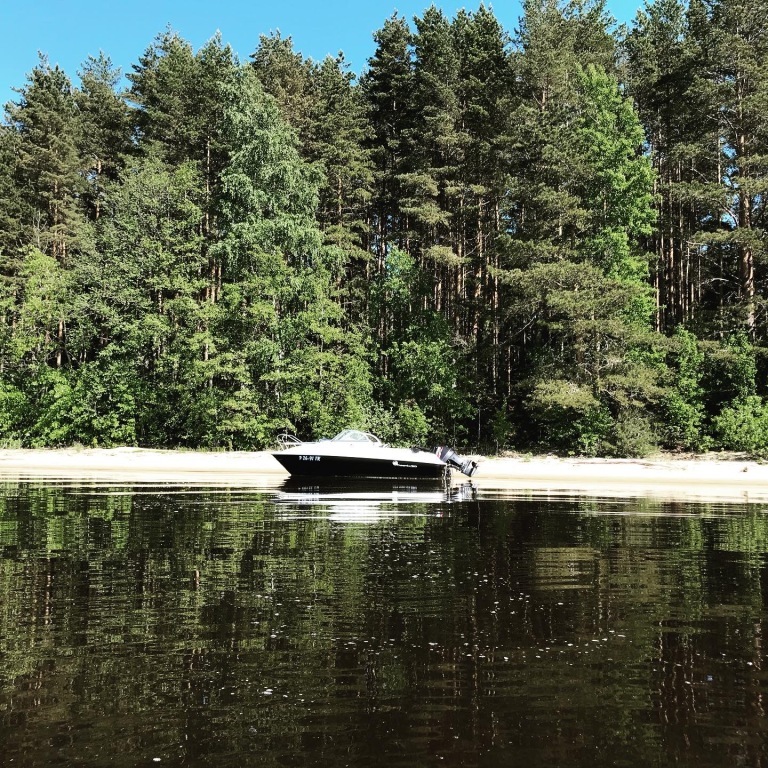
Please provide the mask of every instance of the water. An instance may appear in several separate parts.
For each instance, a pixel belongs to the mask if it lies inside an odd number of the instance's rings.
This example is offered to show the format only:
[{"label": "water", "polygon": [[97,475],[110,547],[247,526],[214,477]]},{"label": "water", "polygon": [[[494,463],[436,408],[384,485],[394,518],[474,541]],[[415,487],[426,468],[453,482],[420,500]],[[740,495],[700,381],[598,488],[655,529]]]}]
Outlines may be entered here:
[{"label": "water", "polygon": [[7,482],[0,484],[0,764],[11,766],[409,766],[758,766],[768,764],[765,650],[768,518],[762,505],[674,504],[651,500],[535,497],[460,486],[279,487],[262,489]]}]

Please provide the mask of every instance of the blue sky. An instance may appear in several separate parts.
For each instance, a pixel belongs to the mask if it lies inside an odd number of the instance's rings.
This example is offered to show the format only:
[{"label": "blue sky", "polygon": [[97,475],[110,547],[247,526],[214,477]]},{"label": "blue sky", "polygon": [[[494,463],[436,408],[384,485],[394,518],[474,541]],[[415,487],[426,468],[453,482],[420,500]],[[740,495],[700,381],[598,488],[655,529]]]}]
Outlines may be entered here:
[{"label": "blue sky", "polygon": [[[76,84],[79,66],[89,56],[103,51],[126,73],[158,33],[169,25],[197,49],[218,31],[244,61],[255,49],[260,35],[279,30],[283,36],[292,36],[296,50],[316,60],[343,51],[353,70],[359,73],[374,50],[372,35],[395,10],[408,19],[421,14],[431,0],[270,0],[204,0],[133,0],[129,3],[112,0],[35,0],[26,4],[16,0],[0,0],[0,30],[4,30],[0,56],[0,105],[16,97],[11,88],[23,86],[27,73],[37,64],[37,51],[45,53],[52,64],[58,63]],[[514,32],[520,13],[520,0],[499,0],[490,3],[497,17],[509,32]],[[619,22],[630,21],[642,0],[607,0],[607,8]],[[478,3],[456,2],[434,2],[451,18],[460,7],[475,10]]]}]

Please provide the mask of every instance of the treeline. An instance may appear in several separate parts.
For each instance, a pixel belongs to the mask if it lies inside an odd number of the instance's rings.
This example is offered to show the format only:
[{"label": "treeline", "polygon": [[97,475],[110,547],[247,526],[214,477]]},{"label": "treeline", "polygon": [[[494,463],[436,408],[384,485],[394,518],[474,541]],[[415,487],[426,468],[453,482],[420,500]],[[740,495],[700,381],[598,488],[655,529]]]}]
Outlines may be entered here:
[{"label": "treeline", "polygon": [[294,51],[290,37],[263,36],[245,63],[217,36],[197,52],[171,30],[159,35],[131,69],[127,91],[106,55],[86,60],[77,84],[43,57],[7,108],[0,130],[0,442],[22,445],[72,444],[262,448],[286,427],[304,437],[328,435],[344,425],[363,426],[394,442],[445,440],[486,450],[508,447],[633,456],[657,448],[763,450],[768,448],[766,391],[765,210],[768,151],[768,0],[656,0],[639,13],[629,29],[617,29],[599,0],[530,0],[512,36],[485,5],[450,19],[433,6],[411,23],[395,14],[375,35],[376,49],[359,79],[340,56],[317,63]]}]

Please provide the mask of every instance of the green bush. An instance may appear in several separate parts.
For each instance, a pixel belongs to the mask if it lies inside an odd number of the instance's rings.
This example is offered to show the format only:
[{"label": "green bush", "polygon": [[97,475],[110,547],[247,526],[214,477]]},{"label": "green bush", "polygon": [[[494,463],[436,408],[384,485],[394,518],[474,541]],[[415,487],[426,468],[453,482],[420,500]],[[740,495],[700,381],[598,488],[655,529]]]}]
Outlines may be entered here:
[{"label": "green bush", "polygon": [[736,401],[722,410],[719,416],[714,419],[714,429],[718,442],[718,446],[724,449],[729,450],[752,452],[761,452],[768,448],[768,407],[759,396],[751,395]]},{"label": "green bush", "polygon": [[18,388],[10,384],[0,382],[0,440],[3,444],[18,443],[22,438],[24,416],[28,409],[28,403],[26,395]]},{"label": "green bush", "polygon": [[420,445],[425,442],[430,431],[430,426],[429,421],[424,413],[416,402],[412,400],[409,400],[398,407],[397,416],[400,427],[400,441],[412,445]]},{"label": "green bush", "polygon": [[666,442],[671,447],[697,451],[706,450],[709,446],[709,440],[703,429],[706,411],[702,384],[704,356],[699,347],[697,339],[693,334],[682,328],[678,328],[675,333],[676,356],[672,368],[674,376],[673,386],[663,400],[666,429]]},{"label": "green bush", "polygon": [[590,455],[598,455],[604,451],[606,439],[609,435],[613,423],[609,412],[588,388],[566,380],[554,380],[537,383],[526,403],[539,429],[541,444],[546,447],[575,454]]},{"label": "green bush", "polygon": [[[412,400],[407,400],[394,411],[374,402],[369,408],[366,419],[362,427],[371,431],[385,442],[397,445],[415,445],[424,444],[429,437],[431,429],[430,422],[418,404]],[[354,422],[350,426],[358,426]]]},{"label": "green bush", "polygon": [[[369,406],[364,423],[360,426],[365,429],[369,430],[385,442],[392,443],[397,443],[400,437],[400,433],[398,421],[396,415],[392,410],[374,402]],[[349,425],[353,427],[359,426],[355,424]]]},{"label": "green bush", "polygon": [[506,408],[499,408],[494,414],[491,421],[491,429],[495,445],[495,449],[497,453],[510,446],[511,442],[514,437],[515,429],[514,425]]},{"label": "green bush", "polygon": [[96,363],[84,365],[73,373],[66,373],[60,370],[49,369],[39,379],[38,417],[31,431],[31,443],[34,447],[79,444],[93,446],[133,445],[136,441],[135,424],[136,404],[135,399],[127,384],[121,377],[119,367],[113,366],[102,368]]},{"label": "green bush", "polygon": [[699,452],[707,450],[711,445],[711,438],[703,432],[703,427],[705,412],[702,403],[687,401],[678,391],[671,391],[664,400],[664,409],[666,420],[666,443],[670,447]]},{"label": "green bush", "polygon": [[613,428],[612,443],[613,452],[616,456],[636,458],[646,456],[658,450],[658,436],[652,421],[643,413],[636,410],[631,410],[621,414],[615,423]]}]

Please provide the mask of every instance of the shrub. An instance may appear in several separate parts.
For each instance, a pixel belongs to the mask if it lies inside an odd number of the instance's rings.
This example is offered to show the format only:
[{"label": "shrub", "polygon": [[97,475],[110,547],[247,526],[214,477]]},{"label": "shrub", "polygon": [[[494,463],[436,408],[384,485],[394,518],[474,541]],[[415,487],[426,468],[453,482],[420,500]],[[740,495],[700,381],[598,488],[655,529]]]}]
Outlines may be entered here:
[{"label": "shrub", "polygon": [[28,408],[28,402],[24,393],[16,387],[0,381],[0,441],[6,444],[15,443],[21,440],[22,436],[24,416]]},{"label": "shrub", "polygon": [[119,369],[115,366],[101,369],[97,363],[85,364],[73,374],[51,369],[40,377],[39,414],[36,422],[32,428],[31,440],[32,446],[54,446],[78,443],[90,446],[132,445],[136,443],[135,422],[136,404],[134,396],[127,385],[121,378]]},{"label": "shrub", "polygon": [[385,442],[393,444],[408,445],[416,445],[423,444],[428,439],[431,429],[430,422],[418,404],[412,400],[408,400],[398,406],[396,412],[377,403],[370,405],[365,421],[360,427],[370,430]]},{"label": "shrub", "polygon": [[506,408],[500,408],[494,413],[491,423],[491,428],[493,437],[495,444],[495,449],[497,453],[508,447],[513,439],[515,430],[514,425]]},{"label": "shrub", "polygon": [[400,441],[415,445],[419,445],[424,443],[430,431],[430,425],[426,416],[416,402],[412,400],[409,400],[398,407],[397,416],[400,427]]},{"label": "shrub", "polygon": [[527,403],[539,427],[542,446],[572,453],[588,455],[597,455],[604,450],[604,442],[610,432],[612,420],[608,411],[588,388],[566,380],[551,380],[537,383]]},{"label": "shrub", "polygon": [[759,396],[751,395],[736,401],[722,410],[719,416],[714,419],[714,428],[719,447],[729,450],[752,452],[764,451],[768,446],[768,407]]},{"label": "shrub", "polygon": [[613,451],[615,455],[625,457],[643,457],[655,452],[658,448],[658,436],[651,420],[644,414],[636,410],[631,410],[621,414],[614,425],[612,440]]},{"label": "shrub", "polygon": [[704,391],[701,384],[703,373],[704,356],[699,348],[696,336],[682,328],[678,328],[675,334],[676,350],[676,361],[673,367],[675,379],[673,386],[664,399],[664,405],[667,441],[670,446],[696,451],[705,450],[710,444],[703,430],[705,416]]}]

